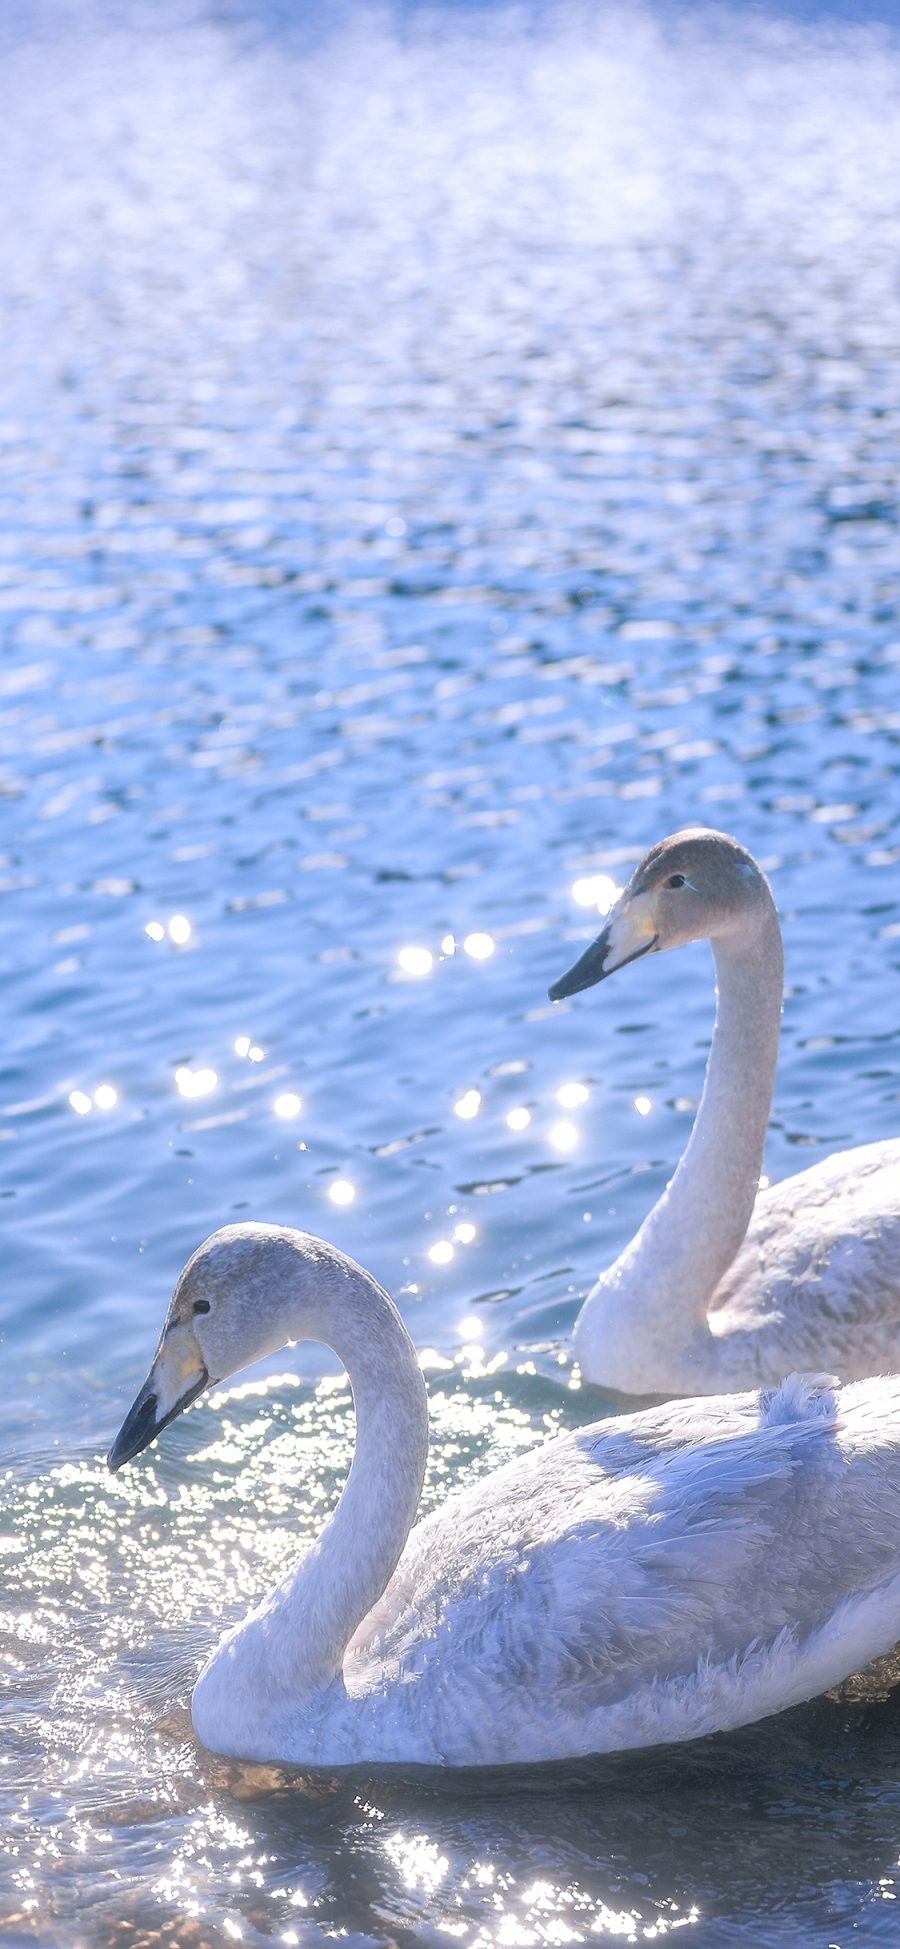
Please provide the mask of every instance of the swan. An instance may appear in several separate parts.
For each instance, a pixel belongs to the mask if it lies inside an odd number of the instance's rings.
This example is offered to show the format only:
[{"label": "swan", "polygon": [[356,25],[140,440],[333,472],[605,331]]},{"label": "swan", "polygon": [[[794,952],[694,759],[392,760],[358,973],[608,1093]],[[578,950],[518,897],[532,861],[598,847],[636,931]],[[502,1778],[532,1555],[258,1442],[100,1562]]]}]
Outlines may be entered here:
[{"label": "swan", "polygon": [[544,1761],[676,1741],[753,1721],[820,1692],[891,1646],[900,1633],[900,1376],[836,1390],[822,1377],[793,1377],[776,1390],[666,1404],[559,1436],[462,1490],[413,1528],[426,1463],[428,1403],[414,1348],[391,1300],[368,1272],[322,1239],[269,1224],[238,1223],[214,1233],[191,1257],[177,1283],[152,1367],[108,1454],[113,1471],[139,1453],[206,1387],[289,1342],[308,1337],[331,1346],[349,1372],[357,1423],[356,1453],[337,1505],[309,1553],[221,1641],[198,1676],[192,1699],[193,1728],[202,1744],[231,1758],[331,1767],[361,1763],[461,1767]]},{"label": "swan", "polygon": [[709,939],[716,965],[717,1011],[702,1098],[687,1147],[671,1181],[633,1239],[589,1293],[575,1325],[574,1345],[584,1379],[624,1395],[674,1395],[772,1384],[791,1369],[825,1366],[847,1380],[900,1369],[900,1139],[890,1139],[839,1152],[757,1195],[777,1058],[783,983],[783,941],[769,884],[752,855],[732,837],[710,829],[689,827],[662,840],[644,856],[592,945],[549,990],[552,1001],[570,997],[642,957],[700,939]]}]

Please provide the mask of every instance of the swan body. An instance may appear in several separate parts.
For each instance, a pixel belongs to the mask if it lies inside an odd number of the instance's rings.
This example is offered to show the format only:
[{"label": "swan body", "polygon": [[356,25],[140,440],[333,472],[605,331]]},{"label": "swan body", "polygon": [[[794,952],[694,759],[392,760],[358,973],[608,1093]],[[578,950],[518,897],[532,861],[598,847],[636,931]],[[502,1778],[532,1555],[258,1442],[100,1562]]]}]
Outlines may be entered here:
[{"label": "swan body", "polygon": [[572,1432],[502,1466],[413,1527],[425,1467],[427,1415],[424,1387],[410,1340],[392,1303],[368,1273],[321,1240],[272,1226],[240,1224],[214,1234],[190,1260],[177,1285],[153,1366],[109,1454],[114,1470],[141,1450],[205,1386],[291,1338],[316,1337],[333,1346],[348,1369],[357,1415],[357,1451],[339,1502],[310,1552],[219,1644],[196,1681],[191,1714],[201,1742],[236,1758],[332,1767],[356,1763],[461,1767],[544,1761],[676,1741],[747,1723],[818,1693],[891,1647],[900,1634],[900,1377],[836,1388],[820,1377],[793,1377],[776,1390],[672,1403]]},{"label": "swan body", "polygon": [[672,1180],[630,1244],[590,1291],[575,1327],[575,1349],[586,1380],[624,1394],[673,1395],[775,1383],[789,1369],[824,1366],[850,1381],[878,1371],[900,1371],[900,1138],[839,1152],[773,1187],[758,1191],[778,1050],[783,983],[783,950],[777,914],[767,881],[750,854],[729,836],[698,827],[674,834],[646,854],[594,943],[549,993],[562,1000],[649,953],[705,937],[711,942],[716,968],[717,1012],[703,1095],[689,1142]]}]

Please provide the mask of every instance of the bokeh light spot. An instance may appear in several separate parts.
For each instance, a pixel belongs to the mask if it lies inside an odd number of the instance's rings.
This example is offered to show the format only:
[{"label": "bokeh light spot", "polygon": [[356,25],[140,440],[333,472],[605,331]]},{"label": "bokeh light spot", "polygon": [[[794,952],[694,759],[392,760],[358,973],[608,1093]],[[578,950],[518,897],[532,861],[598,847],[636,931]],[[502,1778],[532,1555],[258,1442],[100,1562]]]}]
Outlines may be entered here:
[{"label": "bokeh light spot", "polygon": [[187,1098],[201,1097],[211,1093],[216,1088],[218,1081],[217,1073],[210,1067],[200,1067],[195,1070],[188,1065],[180,1065],[175,1072],[175,1082],[180,1094]]},{"label": "bokeh light spot", "polygon": [[621,889],[609,875],[600,873],[581,877],[574,882],[571,890],[573,899],[579,906],[592,908],[604,915],[610,911],[620,893]]},{"label": "bokeh light spot", "polygon": [[495,944],[493,938],[486,932],[474,931],[465,936],[462,944],[465,953],[475,960],[485,960],[494,954]]},{"label": "bokeh light spot", "polygon": [[428,949],[420,946],[410,945],[402,947],[398,954],[398,964],[405,973],[416,978],[426,977],[433,967],[433,955]]},{"label": "bokeh light spot", "polygon": [[585,1103],[589,1097],[589,1089],[583,1083],[574,1081],[563,1084],[557,1091],[556,1095],[559,1105],[566,1109],[574,1109]]}]

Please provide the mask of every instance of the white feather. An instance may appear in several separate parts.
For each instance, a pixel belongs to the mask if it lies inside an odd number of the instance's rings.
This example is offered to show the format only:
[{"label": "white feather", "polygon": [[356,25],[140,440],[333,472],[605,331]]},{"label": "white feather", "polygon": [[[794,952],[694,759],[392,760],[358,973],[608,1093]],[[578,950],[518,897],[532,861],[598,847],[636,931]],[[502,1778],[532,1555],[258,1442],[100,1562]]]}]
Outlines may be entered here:
[{"label": "white feather", "polygon": [[147,1400],[165,1401],[166,1362],[176,1358],[184,1386],[184,1324],[198,1290],[210,1308],[195,1328],[205,1366],[222,1374],[224,1349],[241,1365],[278,1334],[328,1340],[348,1369],[358,1416],[355,1460],[338,1506],[307,1557],[218,1645],[198,1681],[193,1698],[194,1727],[205,1745],[239,1758],[335,1766],[359,1762],[477,1766],[550,1760],[692,1738],[774,1713],[843,1679],[900,1638],[900,1377],[838,1387],[822,1376],[793,1376],[777,1389],[685,1401],[598,1423],[511,1460],[412,1528],[425,1465],[426,1397],[410,1340],[392,1303],[366,1272],[323,1243],[270,1226],[231,1226],[201,1247],[179,1285],[150,1379],[113,1450],[116,1466],[147,1438]]},{"label": "white feather", "polygon": [[[716,964],[717,1012],[703,1095],[688,1146],[668,1187],[631,1242],[594,1286],[575,1325],[575,1348],[585,1379],[611,1390],[640,1395],[710,1392],[779,1380],[789,1369],[825,1365],[847,1380],[882,1371],[900,1371],[900,1138],[836,1153],[774,1187],[758,1191],[778,1051],[784,956],[777,914],[765,877],[736,840],[697,828],[660,842],[639,866],[593,950],[597,978],[634,957],[633,941],[648,939],[654,950],[708,937]],[[669,886],[673,863],[684,885]]]}]

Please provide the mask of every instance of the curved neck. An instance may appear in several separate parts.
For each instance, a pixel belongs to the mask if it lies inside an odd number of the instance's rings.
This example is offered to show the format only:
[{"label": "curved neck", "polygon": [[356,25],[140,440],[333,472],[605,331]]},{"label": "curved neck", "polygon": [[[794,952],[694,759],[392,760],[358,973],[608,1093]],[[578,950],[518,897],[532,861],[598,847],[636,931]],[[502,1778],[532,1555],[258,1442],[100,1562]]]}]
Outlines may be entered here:
[{"label": "curved neck", "polygon": [[356,1412],[356,1447],[350,1472],[336,1507],[310,1551],[239,1628],[245,1654],[253,1637],[258,1654],[260,1695],[274,1704],[276,1695],[288,1695],[294,1703],[323,1689],[340,1673],[347,1642],[383,1592],[397,1564],[417,1510],[426,1464],[428,1428],[425,1386],[409,1336],[391,1299],[363,1269],[336,1253],[316,1270],[316,1323],[311,1324],[308,1290],[295,1333],[285,1337],[319,1339],[332,1348],[347,1370]]},{"label": "curved neck", "polygon": [[705,1320],[716,1289],[743,1241],[757,1195],[777,1059],[783,986],[783,948],[775,906],[770,902],[740,930],[712,943],[717,975],[716,1019],[702,1097],[691,1136],[673,1178],[628,1247],[598,1283],[579,1319],[577,1335],[590,1373],[627,1392],[665,1391],[670,1382],[657,1383],[668,1349],[681,1349]]}]

